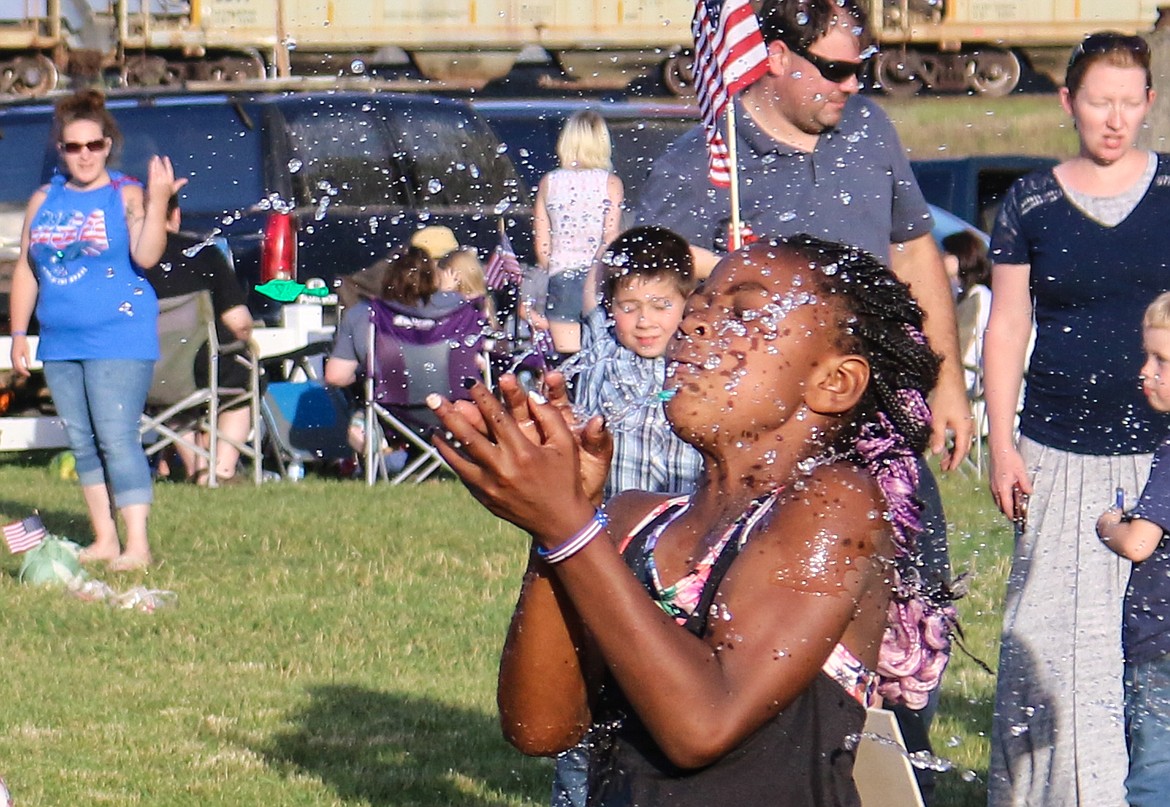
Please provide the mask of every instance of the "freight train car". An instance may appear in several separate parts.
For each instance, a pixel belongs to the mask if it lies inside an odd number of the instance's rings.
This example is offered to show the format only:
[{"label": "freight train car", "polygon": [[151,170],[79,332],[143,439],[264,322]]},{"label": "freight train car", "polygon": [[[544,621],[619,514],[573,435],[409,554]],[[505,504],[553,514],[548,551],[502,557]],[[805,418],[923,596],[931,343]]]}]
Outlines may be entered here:
[{"label": "freight train car", "polygon": [[[194,81],[223,81],[312,73],[354,75],[407,64],[415,75],[426,80],[476,86],[507,75],[521,54],[539,53],[570,82],[619,87],[650,73],[659,73],[668,88],[681,94],[688,90],[691,0],[231,0],[0,0],[0,93],[37,95],[57,86],[62,74],[111,84],[163,85]],[[1071,45],[1089,31],[1107,28],[1134,33],[1152,27],[1159,0],[865,0],[882,50],[874,60],[874,82],[890,92],[909,93],[925,88],[1002,94],[1016,87],[1025,60],[1061,79],[1060,66]]]}]

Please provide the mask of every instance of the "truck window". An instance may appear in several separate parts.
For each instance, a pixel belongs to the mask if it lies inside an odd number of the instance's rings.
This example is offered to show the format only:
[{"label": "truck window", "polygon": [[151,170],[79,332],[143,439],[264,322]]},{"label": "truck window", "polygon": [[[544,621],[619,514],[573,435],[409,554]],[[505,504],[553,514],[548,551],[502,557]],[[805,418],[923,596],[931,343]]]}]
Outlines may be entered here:
[{"label": "truck window", "polygon": [[183,210],[195,213],[227,213],[246,210],[261,201],[266,195],[260,132],[247,126],[230,106],[218,104],[151,106],[111,109],[119,124],[125,141],[121,158],[114,166],[145,182],[148,159],[155,153],[171,157],[177,175],[189,177],[190,181],[181,193]]},{"label": "truck window", "polygon": [[490,212],[503,202],[527,204],[526,195],[512,163],[502,152],[502,147],[486,124],[459,107],[438,105],[431,107],[414,106],[396,110],[391,120],[398,133],[398,153],[408,167],[417,204],[426,207],[459,209],[470,212]]},{"label": "truck window", "polygon": [[322,210],[330,205],[353,206],[406,206],[409,197],[405,179],[394,163],[392,143],[374,105],[367,101],[342,102],[328,101],[310,106],[300,105],[285,109],[294,160],[289,167],[297,204]]}]

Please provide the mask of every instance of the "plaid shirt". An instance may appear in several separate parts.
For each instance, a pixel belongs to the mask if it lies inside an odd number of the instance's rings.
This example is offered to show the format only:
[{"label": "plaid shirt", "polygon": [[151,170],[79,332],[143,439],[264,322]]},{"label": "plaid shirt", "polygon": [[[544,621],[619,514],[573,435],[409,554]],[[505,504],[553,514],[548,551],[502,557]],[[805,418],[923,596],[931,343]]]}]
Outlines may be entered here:
[{"label": "plaid shirt", "polygon": [[583,330],[583,349],[572,362],[579,368],[574,383],[576,406],[584,416],[603,415],[614,438],[614,453],[605,490],[605,498],[630,489],[658,492],[691,492],[695,486],[702,466],[701,455],[672,431],[657,395],[663,388],[666,362],[664,358],[647,359],[622,346],[607,323],[605,310],[599,306],[587,316]]}]

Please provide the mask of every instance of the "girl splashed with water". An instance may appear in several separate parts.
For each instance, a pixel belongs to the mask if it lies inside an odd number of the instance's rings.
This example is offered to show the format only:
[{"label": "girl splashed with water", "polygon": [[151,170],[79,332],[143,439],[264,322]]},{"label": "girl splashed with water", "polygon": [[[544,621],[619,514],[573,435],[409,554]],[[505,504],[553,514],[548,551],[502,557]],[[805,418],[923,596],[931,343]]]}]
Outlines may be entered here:
[{"label": "girl splashed with water", "polygon": [[915,460],[931,430],[925,397],[937,377],[938,361],[921,334],[922,316],[905,287],[872,257],[842,246],[800,236],[750,247],[724,259],[689,301],[679,330],[668,351],[667,414],[675,431],[704,455],[704,473],[688,498],[625,492],[596,510],[608,457],[601,418],[573,430],[559,380],[551,379],[548,399],[522,395],[513,379],[502,380],[503,404],[477,383],[472,402],[430,401],[450,433],[438,448],[480,502],[533,536],[529,564],[501,661],[498,695],[503,730],[511,743],[527,754],[552,755],[574,744],[590,726],[596,747],[590,768],[589,805],[858,805],[852,750],[877,694],[921,707],[945,666],[953,609],[927,600],[912,570],[917,523]]}]

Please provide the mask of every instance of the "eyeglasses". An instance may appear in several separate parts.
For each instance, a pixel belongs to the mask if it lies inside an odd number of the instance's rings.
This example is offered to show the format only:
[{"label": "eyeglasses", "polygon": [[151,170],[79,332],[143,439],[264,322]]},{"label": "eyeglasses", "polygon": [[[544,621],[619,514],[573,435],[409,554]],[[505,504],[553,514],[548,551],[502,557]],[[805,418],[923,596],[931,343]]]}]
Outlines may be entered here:
[{"label": "eyeglasses", "polygon": [[1073,50],[1068,63],[1070,69],[1085,57],[1093,55],[1100,55],[1118,51],[1128,51],[1143,66],[1148,66],[1150,58],[1149,44],[1142,37],[1134,35],[1127,35],[1115,32],[1103,32],[1089,35],[1082,40]]},{"label": "eyeglasses", "polygon": [[59,148],[66,153],[74,155],[81,153],[84,149],[92,153],[96,153],[104,150],[107,146],[107,140],[103,138],[83,143],[79,142],[63,142],[59,144]]},{"label": "eyeglasses", "polygon": [[866,68],[866,61],[837,61],[824,59],[806,50],[793,48],[792,51],[815,67],[819,73],[825,80],[837,84],[844,83],[851,77],[860,80]]}]

